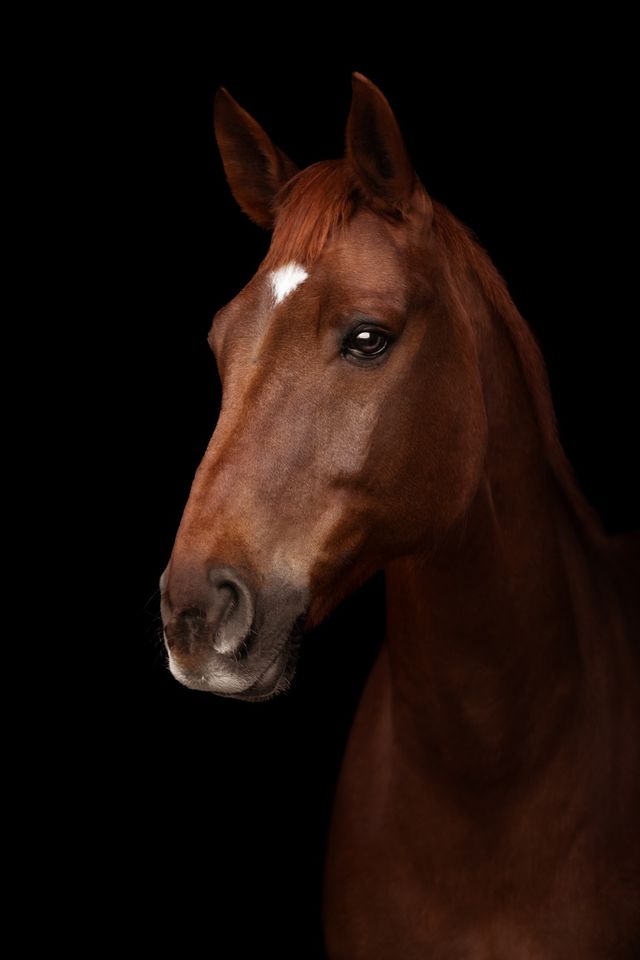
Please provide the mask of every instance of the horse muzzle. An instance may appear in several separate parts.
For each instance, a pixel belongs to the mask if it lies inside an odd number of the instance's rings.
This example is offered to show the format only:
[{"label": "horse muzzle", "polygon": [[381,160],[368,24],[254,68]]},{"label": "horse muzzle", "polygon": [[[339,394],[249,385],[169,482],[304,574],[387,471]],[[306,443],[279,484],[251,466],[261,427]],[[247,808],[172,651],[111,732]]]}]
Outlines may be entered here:
[{"label": "horse muzzle", "polygon": [[165,641],[169,657],[169,667],[174,677],[188,687],[238,699],[257,700],[266,699],[288,688],[294,672],[298,643],[304,627],[308,605],[307,590],[279,581],[269,581],[259,590],[254,588],[247,577],[228,566],[209,566],[204,576],[176,572],[170,566],[161,579],[162,611]]}]

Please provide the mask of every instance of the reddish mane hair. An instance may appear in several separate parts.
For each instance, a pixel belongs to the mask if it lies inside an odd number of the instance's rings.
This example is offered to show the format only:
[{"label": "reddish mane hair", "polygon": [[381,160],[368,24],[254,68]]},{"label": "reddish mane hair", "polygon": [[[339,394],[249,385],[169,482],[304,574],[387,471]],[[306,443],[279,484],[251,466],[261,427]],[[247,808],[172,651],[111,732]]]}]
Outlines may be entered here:
[{"label": "reddish mane hair", "polygon": [[284,186],[277,198],[278,214],[269,251],[263,265],[264,269],[273,269],[292,261],[308,266],[317,259],[330,237],[349,222],[358,205],[357,189],[352,172],[344,160],[318,162],[300,172]]},{"label": "reddish mane hair", "polygon": [[434,229],[445,245],[450,263],[452,277],[462,277],[471,269],[498,322],[505,328],[511,342],[540,427],[547,461],[562,493],[568,505],[589,536],[599,541],[604,535],[600,519],[577,486],[571,465],[560,442],[547,372],[542,354],[534,335],[512,300],[505,281],[498,271],[487,253],[474,237],[471,231],[443,206],[434,201]]}]

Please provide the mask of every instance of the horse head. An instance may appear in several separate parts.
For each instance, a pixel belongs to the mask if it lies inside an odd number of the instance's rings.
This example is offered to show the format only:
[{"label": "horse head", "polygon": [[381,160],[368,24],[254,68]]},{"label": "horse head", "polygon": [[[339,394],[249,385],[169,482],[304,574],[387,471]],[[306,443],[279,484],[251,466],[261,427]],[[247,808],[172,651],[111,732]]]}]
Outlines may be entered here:
[{"label": "horse head", "polygon": [[416,175],[391,108],[381,92],[365,78],[356,74],[343,159],[314,164],[301,172],[224,89],[217,94],[215,119],[216,135],[229,185],[242,210],[273,233],[267,256],[247,286],[215,316],[209,338],[224,389],[220,417],[194,481],[169,564],[162,578],[162,611],[171,672],[186,686],[245,699],[260,700],[285,689],[291,679],[300,632],[318,623],[347,593],[393,558],[440,542],[466,509],[479,482],[486,440],[486,424],[475,332],[450,269],[451,243],[445,242],[451,216],[434,204]]}]

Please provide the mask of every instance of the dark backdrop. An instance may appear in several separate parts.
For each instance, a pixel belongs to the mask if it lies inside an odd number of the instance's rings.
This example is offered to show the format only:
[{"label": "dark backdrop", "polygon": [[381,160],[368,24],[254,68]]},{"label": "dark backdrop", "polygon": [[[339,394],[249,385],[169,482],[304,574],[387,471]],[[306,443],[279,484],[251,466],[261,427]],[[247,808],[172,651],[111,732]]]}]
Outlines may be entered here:
[{"label": "dark backdrop", "polygon": [[562,438],[580,483],[612,532],[637,527],[637,472],[632,460],[637,363],[632,344],[636,315],[627,229],[633,222],[630,73],[624,51],[608,24],[592,24],[585,35],[559,37],[555,29],[529,40],[525,29],[491,49],[448,32],[416,52],[401,45],[377,54],[363,42],[347,54],[331,45],[320,55],[286,49],[256,55],[221,30],[174,38],[171,23],[143,30],[127,51],[127,79],[118,85],[119,60],[112,65],[114,140],[105,136],[106,199],[113,198],[119,238],[114,271],[124,280],[113,296],[108,337],[115,330],[113,391],[126,391],[126,414],[112,438],[117,454],[113,488],[127,523],[113,526],[119,545],[114,595],[117,654],[105,647],[107,692],[101,706],[105,731],[99,793],[109,801],[97,824],[107,862],[116,859],[117,878],[107,900],[108,927],[135,919],[131,939],[168,943],[175,937],[183,955],[215,951],[222,941],[234,943],[216,956],[263,955],[315,957],[320,955],[319,914],[321,870],[331,799],[347,731],[366,673],[381,637],[385,603],[379,575],[305,640],[296,682],[290,694],[265,704],[244,704],[182,689],[166,672],[159,634],[157,580],[166,562],[194,472],[216,421],[220,387],[205,339],[213,313],[247,282],[267,248],[268,238],[239,212],[227,189],[212,134],[212,101],[217,85],[224,84],[300,165],[341,154],[352,70],[360,70],[380,85],[397,113],[420,177],[432,194],[472,227],[508,281],[516,302],[536,333],[547,359]]}]

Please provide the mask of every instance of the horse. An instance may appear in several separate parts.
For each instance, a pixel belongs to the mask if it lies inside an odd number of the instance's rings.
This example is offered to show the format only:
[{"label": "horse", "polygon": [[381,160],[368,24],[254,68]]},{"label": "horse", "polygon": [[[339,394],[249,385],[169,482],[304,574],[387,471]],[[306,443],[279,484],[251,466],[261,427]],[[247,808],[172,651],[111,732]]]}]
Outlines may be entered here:
[{"label": "horse", "polygon": [[425,190],[415,171],[390,104],[374,83],[355,73],[344,157],[300,170],[223,88],[216,95],[215,131],[228,184],[242,211],[272,234],[266,257],[246,287],[214,316],[209,338],[224,389],[219,420],[194,480],[160,590],[169,670],[187,687],[254,702],[271,697],[290,686],[302,637],[373,572],[385,571],[386,638],[371,670],[350,732],[334,804],[325,868],[324,919],[326,949],[331,960],[568,960],[619,960],[640,956],[640,782],[639,543],[637,535],[609,537],[579,490],[559,439],[541,351],[495,267],[469,231]]}]

